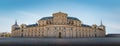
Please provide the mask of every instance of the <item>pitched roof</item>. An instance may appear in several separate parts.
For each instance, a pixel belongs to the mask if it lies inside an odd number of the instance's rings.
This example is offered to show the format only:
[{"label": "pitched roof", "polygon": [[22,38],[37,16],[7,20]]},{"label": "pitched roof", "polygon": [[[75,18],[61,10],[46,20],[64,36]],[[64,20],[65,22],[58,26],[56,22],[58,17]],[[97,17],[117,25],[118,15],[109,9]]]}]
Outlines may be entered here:
[{"label": "pitched roof", "polygon": [[[44,20],[53,19],[53,17],[44,17],[39,20]],[[78,20],[80,19],[73,17],[67,17],[67,19]]]},{"label": "pitched roof", "polygon": [[81,25],[81,26],[86,27],[92,27],[90,25],[82,24]]},{"label": "pitched roof", "polygon": [[34,27],[39,25],[37,24],[32,24],[30,25],[25,26],[27,27]]}]

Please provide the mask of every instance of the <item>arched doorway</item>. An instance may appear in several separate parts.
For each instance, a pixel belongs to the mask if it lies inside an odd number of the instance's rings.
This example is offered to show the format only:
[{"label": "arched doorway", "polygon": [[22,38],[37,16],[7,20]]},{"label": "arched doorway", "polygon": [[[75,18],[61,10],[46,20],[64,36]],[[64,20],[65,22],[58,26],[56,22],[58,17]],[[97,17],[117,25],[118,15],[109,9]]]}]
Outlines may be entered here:
[{"label": "arched doorway", "polygon": [[61,38],[61,32],[59,32],[59,38]]},{"label": "arched doorway", "polygon": [[23,37],[23,30],[21,30],[21,37]]}]

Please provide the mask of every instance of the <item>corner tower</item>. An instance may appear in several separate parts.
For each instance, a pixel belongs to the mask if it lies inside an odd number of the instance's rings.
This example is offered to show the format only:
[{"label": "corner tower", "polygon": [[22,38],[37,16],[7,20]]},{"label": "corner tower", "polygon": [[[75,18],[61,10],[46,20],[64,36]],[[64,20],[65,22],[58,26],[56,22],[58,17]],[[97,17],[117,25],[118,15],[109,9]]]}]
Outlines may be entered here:
[{"label": "corner tower", "polygon": [[105,26],[103,24],[101,19],[101,25],[98,27],[100,28],[104,30],[105,30]]},{"label": "corner tower", "polygon": [[17,24],[17,20],[16,20],[14,25],[12,25],[12,31],[13,31],[18,28],[19,28],[19,25]]}]

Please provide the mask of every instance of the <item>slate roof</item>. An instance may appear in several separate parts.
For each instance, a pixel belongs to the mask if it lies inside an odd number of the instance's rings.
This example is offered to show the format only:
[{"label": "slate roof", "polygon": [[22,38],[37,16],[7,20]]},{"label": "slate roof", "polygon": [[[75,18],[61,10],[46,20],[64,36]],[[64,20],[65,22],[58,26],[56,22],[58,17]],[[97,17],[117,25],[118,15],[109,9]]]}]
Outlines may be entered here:
[{"label": "slate roof", "polygon": [[52,17],[44,17],[39,20],[46,20],[54,18]]},{"label": "slate roof", "polygon": [[73,17],[67,17],[67,19],[78,20],[80,19]]},{"label": "slate roof", "polygon": [[30,25],[25,26],[27,27],[34,27],[39,25],[37,24],[32,24]]},{"label": "slate roof", "polygon": [[85,24],[81,24],[82,27],[92,27],[90,26]]},{"label": "slate roof", "polygon": [[[25,26],[27,27],[34,27],[39,25],[37,24],[32,24],[30,25]],[[19,30],[21,28],[15,28],[15,30]]]},{"label": "slate roof", "polygon": [[19,28],[15,28],[15,30],[21,29]]},{"label": "slate roof", "polygon": [[[39,20],[44,20],[53,19],[53,17],[44,17]],[[78,20],[80,19],[73,17],[67,17],[67,19]]]}]

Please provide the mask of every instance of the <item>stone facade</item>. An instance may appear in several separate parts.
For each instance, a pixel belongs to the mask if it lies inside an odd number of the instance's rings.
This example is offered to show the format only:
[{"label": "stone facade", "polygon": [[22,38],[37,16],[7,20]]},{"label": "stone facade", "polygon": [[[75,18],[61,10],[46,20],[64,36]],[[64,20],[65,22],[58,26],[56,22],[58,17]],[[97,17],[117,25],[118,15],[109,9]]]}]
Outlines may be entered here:
[{"label": "stone facade", "polygon": [[101,22],[101,25],[99,26],[95,25],[95,24],[91,26],[89,25],[82,24],[82,22],[78,19],[74,17],[69,17],[66,13],[58,12],[59,13],[55,13],[54,12],[53,17],[44,17],[39,20],[38,19],[38,23],[29,25],[23,24],[20,25],[20,27],[17,23],[17,22],[13,25],[12,26],[12,37],[43,37],[41,38],[45,37],[43,38],[47,37],[62,38],[74,38],[89,37],[104,37],[105,35],[105,27]]}]

